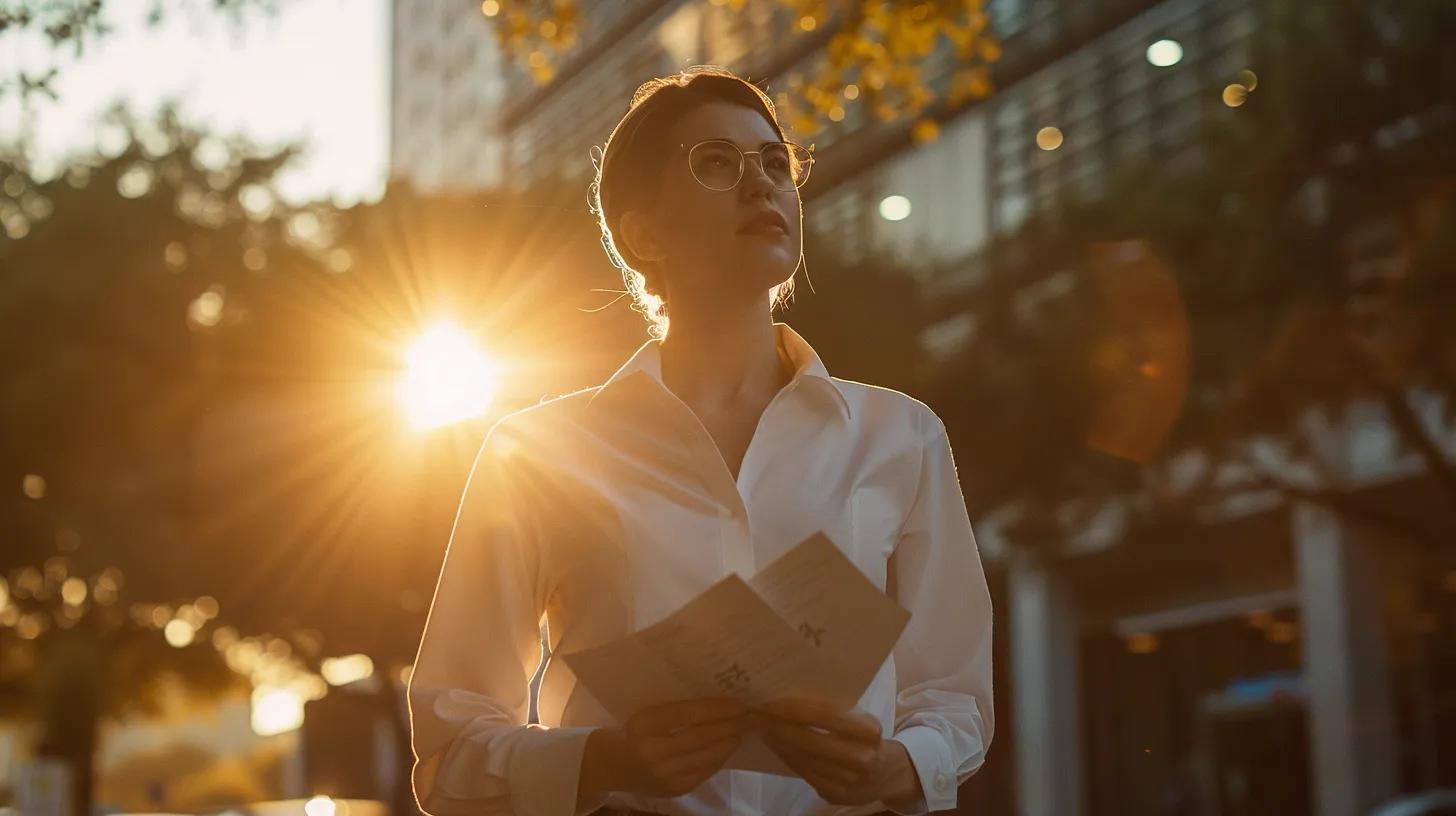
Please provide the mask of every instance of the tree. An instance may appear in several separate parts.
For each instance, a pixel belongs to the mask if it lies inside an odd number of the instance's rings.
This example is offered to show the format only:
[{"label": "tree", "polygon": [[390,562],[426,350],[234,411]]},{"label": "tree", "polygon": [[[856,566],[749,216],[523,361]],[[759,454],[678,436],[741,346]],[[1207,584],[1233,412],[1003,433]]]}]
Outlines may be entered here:
[{"label": "tree", "polygon": [[[829,123],[844,120],[848,106],[861,105],[884,122],[918,115],[939,100],[953,109],[991,94],[990,66],[1000,57],[1000,47],[990,28],[983,0],[923,0],[919,2],[886,2],[882,0],[772,0],[774,26],[782,35],[821,45],[803,68],[787,75],[788,89],[776,95],[775,102],[791,130],[810,136]],[[587,24],[576,0],[488,0],[482,4],[483,14],[494,19],[497,42],[538,84],[547,84],[581,39]],[[713,0],[707,14],[749,14],[747,0]]]},{"label": "tree", "polygon": [[[1270,4],[1255,43],[1254,73],[1227,89],[1208,88],[1207,131],[1184,153],[1121,168],[1099,199],[1063,201],[1034,216],[986,252],[984,278],[940,312],[973,326],[973,339],[943,371],[935,389],[980,462],[967,492],[989,507],[1015,507],[1029,524],[1020,539],[1055,544],[1115,503],[1151,524],[1238,492],[1259,491],[1333,506],[1416,540],[1448,542],[1454,521],[1411,520],[1359,499],[1324,457],[1310,427],[1311,416],[1337,417],[1357,405],[1379,404],[1407,450],[1417,453],[1426,475],[1456,507],[1456,473],[1439,437],[1453,416],[1456,358],[1448,315],[1456,304],[1456,184],[1456,72],[1442,45],[1456,34],[1456,9],[1443,2],[1330,2]],[[1444,406],[1436,422],[1422,412],[1431,405]]]},{"label": "tree", "polygon": [[[272,192],[272,178],[292,152],[260,152],[243,142],[215,139],[184,127],[168,112],[156,123],[142,123],[117,110],[111,123],[129,133],[129,143],[117,155],[75,160],[57,179],[35,179],[20,158],[0,165],[0,218],[9,239],[0,244],[0,311],[4,325],[3,421],[10,432],[0,442],[0,460],[8,472],[26,474],[21,490],[6,490],[0,504],[7,540],[3,568],[12,567],[0,607],[7,716],[32,718],[43,726],[39,753],[68,760],[75,774],[77,812],[87,812],[97,725],[102,717],[155,715],[167,705],[179,680],[207,699],[240,686],[220,642],[191,644],[210,618],[207,602],[126,605],[120,601],[121,563],[139,597],[195,597],[199,564],[193,552],[193,440],[198,421],[225,391],[209,367],[209,347],[220,336],[247,324],[245,304],[274,263],[281,268],[312,261],[307,242],[293,238],[301,208],[284,207]],[[244,628],[259,629],[257,612]]]},{"label": "tree", "polygon": [[0,219],[10,240],[0,244],[0,316],[4,341],[3,415],[6,427],[18,430],[0,442],[0,460],[29,478],[28,495],[6,490],[2,510],[20,526],[6,555],[26,562],[45,557],[60,537],[76,546],[97,543],[125,552],[180,548],[191,512],[186,491],[191,477],[190,438],[213,396],[206,364],[212,338],[246,323],[245,299],[268,278],[265,270],[303,262],[309,252],[289,236],[295,210],[282,205],[272,191],[272,176],[290,159],[290,151],[260,153],[246,144],[205,137],[165,114],[156,126],[144,125],[118,111],[113,120],[131,139],[117,156],[74,161],[60,177],[44,181],[30,177],[22,161],[0,164]]}]

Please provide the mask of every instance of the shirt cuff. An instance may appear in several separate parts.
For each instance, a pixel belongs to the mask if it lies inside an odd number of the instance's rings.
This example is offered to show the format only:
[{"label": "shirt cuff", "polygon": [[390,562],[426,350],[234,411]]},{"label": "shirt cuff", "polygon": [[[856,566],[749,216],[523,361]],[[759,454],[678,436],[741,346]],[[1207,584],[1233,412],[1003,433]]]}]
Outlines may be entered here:
[{"label": "shirt cuff", "polygon": [[885,803],[888,809],[902,816],[920,816],[933,811],[951,810],[956,807],[958,782],[953,758],[945,738],[934,728],[922,725],[905,728],[891,738],[904,744],[923,789],[923,798],[912,805],[902,804],[901,809]]},{"label": "shirt cuff", "polygon": [[522,816],[579,816],[594,811],[606,803],[606,794],[599,795],[579,809],[576,804],[582,762],[587,738],[596,727],[566,727],[546,728],[533,725],[512,753],[510,769],[510,792],[513,812]]}]

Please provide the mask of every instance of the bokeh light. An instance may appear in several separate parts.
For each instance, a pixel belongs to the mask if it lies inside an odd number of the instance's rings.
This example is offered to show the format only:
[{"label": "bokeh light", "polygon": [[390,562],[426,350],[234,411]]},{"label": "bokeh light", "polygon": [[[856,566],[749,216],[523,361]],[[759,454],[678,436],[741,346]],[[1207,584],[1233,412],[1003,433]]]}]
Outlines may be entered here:
[{"label": "bokeh light", "polygon": [[211,619],[216,617],[219,613],[219,605],[216,599],[210,596],[202,596],[195,601],[194,606],[205,619]]},{"label": "bokeh light", "polygon": [[186,647],[192,643],[196,632],[195,628],[187,621],[180,618],[176,618],[168,622],[164,628],[164,636],[169,645],[178,648]]},{"label": "bokeh light", "polygon": [[247,185],[239,190],[238,198],[244,209],[250,217],[259,220],[265,219],[272,215],[275,204],[273,194],[266,188],[259,185]]},{"label": "bokeh light", "polygon": [[181,269],[187,264],[187,252],[185,247],[181,242],[174,241],[168,243],[164,250],[164,259],[169,268],[176,269]]},{"label": "bokeh light", "polygon": [[261,686],[254,689],[251,698],[251,727],[258,736],[272,736],[301,728],[304,717],[304,701],[298,693],[290,689],[277,687]]},{"label": "bokeh light", "polygon": [[46,481],[42,476],[35,474],[26,474],[22,480],[22,490],[25,496],[31,499],[38,500],[44,498],[46,491]]},{"label": "bokeh light", "polygon": [[267,255],[265,251],[258,247],[251,247],[244,251],[243,261],[246,268],[253,271],[261,271],[267,266]]},{"label": "bokeh light", "polygon": [[1244,104],[1247,99],[1248,93],[1248,89],[1243,85],[1235,83],[1227,85],[1223,92],[1222,97],[1224,104],[1231,108],[1235,108]]},{"label": "bokeh light", "polygon": [[1146,60],[1155,67],[1169,67],[1177,64],[1182,60],[1184,53],[1183,48],[1178,41],[1170,39],[1161,39],[1149,45],[1146,51]]},{"label": "bokeh light", "polygon": [[1048,126],[1039,130],[1036,136],[1036,141],[1039,148],[1045,151],[1053,151],[1061,147],[1064,141],[1064,136],[1062,132],[1059,128],[1052,126]]},{"label": "bokeh light", "polygon": [[326,796],[315,796],[307,801],[304,806],[304,811],[307,816],[336,816],[336,803],[330,798]]},{"label": "bokeh light", "polygon": [[342,686],[368,678],[373,675],[373,661],[365,654],[355,654],[342,657],[324,659],[321,664],[320,671],[326,681],[332,686]]},{"label": "bokeh light", "polygon": [[124,198],[135,199],[144,196],[151,190],[155,179],[154,172],[150,165],[136,162],[117,178],[117,190]]},{"label": "bokeh light", "polygon": [[909,199],[900,195],[891,195],[883,199],[879,205],[879,215],[887,221],[900,221],[908,218],[911,213],[911,203]]},{"label": "bokeh light", "polygon": [[66,579],[62,586],[61,595],[64,602],[69,605],[78,606],[84,602],[88,594],[87,585],[84,579],[77,577],[71,577]]},{"label": "bokeh light", "polygon": [[27,640],[34,640],[46,629],[45,618],[37,612],[21,616],[15,626],[16,631],[20,638]]},{"label": "bokeh light", "polygon": [[352,265],[352,257],[348,250],[341,248],[334,248],[329,253],[327,259],[328,268],[333,272],[341,274],[348,271]]},{"label": "bokeh light", "polygon": [[224,295],[221,286],[215,286],[194,299],[189,306],[188,313],[189,320],[199,326],[208,327],[216,326],[221,320],[225,304]]},{"label": "bokeh light", "polygon": [[439,323],[428,329],[405,353],[406,369],[399,391],[409,425],[418,430],[427,430],[483,415],[490,407],[498,388],[499,367],[479,349],[471,336],[453,323]]}]

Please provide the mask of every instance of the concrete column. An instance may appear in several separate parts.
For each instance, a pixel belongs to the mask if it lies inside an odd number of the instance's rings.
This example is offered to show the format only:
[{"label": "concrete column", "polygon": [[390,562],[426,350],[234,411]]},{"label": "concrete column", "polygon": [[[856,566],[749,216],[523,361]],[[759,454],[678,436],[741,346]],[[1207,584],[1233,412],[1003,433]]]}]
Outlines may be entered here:
[{"label": "concrete column", "polygon": [[1308,693],[1313,795],[1319,816],[1360,816],[1396,792],[1395,724],[1392,710],[1381,579],[1370,533],[1352,527],[1327,508],[1304,504],[1294,508],[1293,527],[1303,619],[1305,676]]},{"label": "concrete column", "polygon": [[1010,574],[1010,626],[1018,808],[1019,816],[1080,816],[1084,811],[1082,746],[1079,717],[1078,622],[1074,598],[1060,577],[1028,556],[1015,557]]}]

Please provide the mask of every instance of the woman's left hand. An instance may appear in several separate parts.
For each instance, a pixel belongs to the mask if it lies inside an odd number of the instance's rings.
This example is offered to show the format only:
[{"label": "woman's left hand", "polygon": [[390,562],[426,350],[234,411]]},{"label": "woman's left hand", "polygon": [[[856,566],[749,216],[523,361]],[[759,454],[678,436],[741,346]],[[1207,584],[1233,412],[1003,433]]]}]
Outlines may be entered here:
[{"label": "woman's left hand", "polygon": [[907,752],[899,741],[882,738],[880,722],[861,708],[838,712],[826,704],[809,700],[786,699],[777,701],[750,712],[750,720],[762,733],[765,743],[828,802],[843,805],[855,805],[878,801],[887,802],[916,801],[920,795],[920,786]]}]

